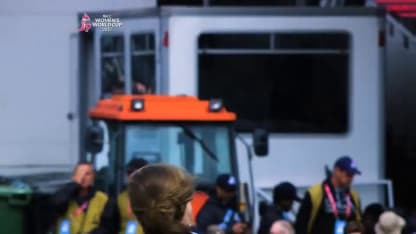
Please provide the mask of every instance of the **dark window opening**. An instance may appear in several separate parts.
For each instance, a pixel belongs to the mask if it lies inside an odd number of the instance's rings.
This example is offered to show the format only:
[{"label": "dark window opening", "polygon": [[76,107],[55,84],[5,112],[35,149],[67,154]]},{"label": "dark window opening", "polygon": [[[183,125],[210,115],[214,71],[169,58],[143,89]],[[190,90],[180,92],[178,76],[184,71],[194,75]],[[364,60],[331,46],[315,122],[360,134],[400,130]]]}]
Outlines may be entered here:
[{"label": "dark window opening", "polygon": [[[204,34],[199,37],[199,96],[204,99],[215,98],[222,98],[228,109],[237,113],[238,118],[236,126],[239,131],[250,131],[256,127],[265,127],[274,132],[301,133],[344,133],[348,130],[349,64],[349,35],[345,33],[284,33],[280,34]],[[267,44],[264,38],[269,38]]]},{"label": "dark window opening", "polygon": [[[155,45],[155,39],[154,34],[148,33],[136,34],[130,37],[130,55],[127,63],[131,68],[131,74],[125,74],[125,64],[124,37],[121,35],[108,35],[101,37],[101,97],[108,97],[115,94],[133,93],[131,94],[143,94],[154,93],[156,88],[156,80]],[[126,80],[131,80],[131,91],[126,91]]]},{"label": "dark window opening", "polygon": [[106,96],[117,93],[124,93],[124,78],[125,74],[124,69],[124,43],[123,38],[120,34],[120,36],[103,36],[101,39],[101,95]]},{"label": "dark window opening", "polygon": [[132,55],[131,59],[132,77],[132,93],[137,94],[154,93],[155,89],[155,52],[155,39],[153,34],[138,34],[131,37],[131,41]]}]

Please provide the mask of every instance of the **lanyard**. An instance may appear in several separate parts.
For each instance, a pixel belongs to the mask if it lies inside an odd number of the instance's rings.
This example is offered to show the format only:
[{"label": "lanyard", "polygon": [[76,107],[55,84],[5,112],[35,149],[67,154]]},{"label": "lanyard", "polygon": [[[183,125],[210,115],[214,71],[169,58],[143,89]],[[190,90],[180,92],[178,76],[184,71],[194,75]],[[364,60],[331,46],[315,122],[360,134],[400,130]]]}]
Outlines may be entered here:
[{"label": "lanyard", "polygon": [[[73,218],[75,218],[86,210],[88,206],[89,202],[87,201],[85,202],[73,212]],[[80,228],[78,232],[76,233],[79,234],[84,230],[85,220],[86,222],[86,215],[85,215],[82,220]]]},{"label": "lanyard", "polygon": [[90,202],[87,201],[85,202],[73,212],[73,216],[76,217],[86,210],[88,206],[88,203]]},{"label": "lanyard", "polygon": [[133,213],[132,212],[130,200],[128,200],[127,212],[129,216],[132,216]]},{"label": "lanyard", "polygon": [[[324,188],[330,203],[332,209],[335,216],[336,217],[338,218],[338,212],[335,200],[333,195],[327,183],[326,185],[325,183]],[[349,195],[347,193],[346,198],[346,205],[347,203],[346,212],[346,218],[348,218],[350,216],[351,212],[351,203]]]},{"label": "lanyard", "polygon": [[226,212],[226,213],[223,218],[223,222],[222,223],[218,225],[221,229],[226,230],[229,224],[229,222],[230,222],[234,212],[230,209],[229,208]]}]

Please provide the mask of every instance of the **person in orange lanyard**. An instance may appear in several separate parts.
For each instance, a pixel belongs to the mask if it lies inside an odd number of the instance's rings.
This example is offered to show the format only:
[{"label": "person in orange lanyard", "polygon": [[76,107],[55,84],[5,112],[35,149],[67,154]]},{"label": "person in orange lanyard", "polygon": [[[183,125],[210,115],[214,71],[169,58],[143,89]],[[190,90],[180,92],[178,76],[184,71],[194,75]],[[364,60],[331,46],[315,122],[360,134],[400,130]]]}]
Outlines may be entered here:
[{"label": "person in orange lanyard", "polygon": [[92,165],[86,162],[82,162],[76,165],[72,178],[72,181],[66,185],[56,193],[52,200],[57,212],[58,221],[57,224],[57,233],[62,234],[83,234],[87,233],[92,234],[107,234],[114,233],[117,229],[117,224],[113,221],[116,214],[115,210],[116,210],[115,202],[110,199],[106,194],[98,190],[93,186],[95,177],[95,174]]},{"label": "person in orange lanyard", "polygon": [[[131,209],[128,193],[126,188],[124,191],[119,194],[117,198],[118,209],[120,220],[120,230],[119,234],[143,234],[142,228],[137,221]],[[128,163],[126,167],[127,173],[127,177],[130,177],[136,170],[140,169],[148,164],[147,160],[140,158],[132,158]]]},{"label": "person in orange lanyard", "polygon": [[361,219],[361,213],[360,200],[358,194],[350,188],[355,175],[359,175],[362,173],[358,169],[354,160],[348,156],[344,156],[337,159],[334,165],[332,172],[324,182],[317,184],[308,189],[303,200],[298,213],[295,226],[297,234],[344,234],[344,230],[347,223],[351,221],[355,221],[359,222]]}]

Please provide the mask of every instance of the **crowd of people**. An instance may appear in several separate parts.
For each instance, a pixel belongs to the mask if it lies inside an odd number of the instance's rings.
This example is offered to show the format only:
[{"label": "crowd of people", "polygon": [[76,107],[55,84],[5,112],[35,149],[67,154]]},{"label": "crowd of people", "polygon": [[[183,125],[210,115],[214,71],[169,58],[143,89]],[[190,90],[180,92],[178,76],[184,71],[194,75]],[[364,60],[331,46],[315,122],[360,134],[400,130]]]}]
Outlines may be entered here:
[{"label": "crowd of people", "polygon": [[[337,159],[332,170],[324,181],[309,188],[301,201],[298,197],[295,186],[288,182],[277,185],[274,189],[273,194],[273,205],[269,206],[267,212],[261,212],[262,219],[258,234],[291,234],[293,233],[306,234],[398,234],[402,233],[405,223],[404,219],[394,212],[385,208],[380,204],[374,203],[367,206],[362,214],[361,203],[358,193],[351,188],[354,177],[361,174],[354,162],[350,157],[345,156]],[[297,213],[295,221],[285,214],[292,211],[292,204],[297,201],[300,201],[300,207]],[[267,209],[262,206],[262,210]],[[284,228],[282,224],[286,224]]]},{"label": "crowd of people", "polygon": [[[196,192],[193,177],[183,170],[173,166],[162,164],[149,165],[144,159],[134,159],[127,164],[128,184],[115,199],[94,188],[94,170],[90,163],[79,163],[74,171],[72,181],[59,191],[53,199],[54,205],[57,209],[57,234],[115,234],[189,234],[193,233],[204,234],[251,234],[251,223],[239,211],[238,194],[239,184],[236,177],[230,174],[218,175],[213,193],[208,195]],[[273,190],[273,204],[262,202],[259,206],[260,223],[257,234],[400,234],[405,226],[405,220],[394,211],[386,209],[380,204],[370,204],[362,211],[359,195],[351,187],[354,176],[362,174],[349,156],[338,158],[326,180],[309,188],[302,199],[298,196],[296,187],[290,182],[279,183]],[[293,209],[294,202],[299,202],[300,206],[295,215]]]}]

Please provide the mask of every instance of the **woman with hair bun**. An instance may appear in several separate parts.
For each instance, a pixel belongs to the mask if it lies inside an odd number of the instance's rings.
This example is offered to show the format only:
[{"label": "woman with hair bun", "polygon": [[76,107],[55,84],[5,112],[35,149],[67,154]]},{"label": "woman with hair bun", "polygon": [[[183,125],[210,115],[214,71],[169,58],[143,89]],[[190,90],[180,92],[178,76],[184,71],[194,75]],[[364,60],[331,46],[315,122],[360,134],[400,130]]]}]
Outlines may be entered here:
[{"label": "woman with hair bun", "polygon": [[143,167],[138,170],[131,176],[128,187],[128,191],[130,199],[132,211],[142,226],[145,234],[190,234],[193,225],[192,218],[192,207],[190,202],[192,199],[194,191],[194,186],[192,177],[184,171],[176,167],[162,164],[156,164]]}]

